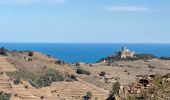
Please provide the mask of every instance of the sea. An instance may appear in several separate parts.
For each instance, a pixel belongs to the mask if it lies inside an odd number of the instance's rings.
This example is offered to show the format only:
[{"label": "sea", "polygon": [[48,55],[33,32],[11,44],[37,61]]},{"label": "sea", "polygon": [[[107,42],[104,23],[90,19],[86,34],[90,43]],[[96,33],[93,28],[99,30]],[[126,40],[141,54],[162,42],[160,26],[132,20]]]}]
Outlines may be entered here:
[{"label": "sea", "polygon": [[113,55],[115,50],[118,51],[124,46],[126,46],[127,49],[132,50],[139,54],[144,53],[153,54],[158,57],[164,56],[169,57],[170,57],[170,44],[140,44],[142,43],[137,44],[127,43],[128,44],[122,43],[106,43],[108,44],[102,43],[95,44],[93,43],[0,43],[0,47],[3,47],[10,50],[28,50],[41,52],[47,55],[50,55],[55,58],[63,60],[69,63],[79,62],[92,63],[93,63],[104,57],[108,56]]}]

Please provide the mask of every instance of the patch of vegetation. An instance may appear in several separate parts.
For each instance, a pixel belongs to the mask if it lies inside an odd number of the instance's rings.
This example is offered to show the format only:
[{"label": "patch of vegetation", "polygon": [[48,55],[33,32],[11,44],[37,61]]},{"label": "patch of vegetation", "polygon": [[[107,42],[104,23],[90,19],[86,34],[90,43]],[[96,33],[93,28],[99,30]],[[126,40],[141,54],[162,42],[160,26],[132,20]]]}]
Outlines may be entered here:
[{"label": "patch of vegetation", "polygon": [[156,68],[156,67],[152,65],[147,65],[149,66],[147,67],[152,69]]},{"label": "patch of vegetation", "polygon": [[118,95],[119,94],[120,84],[121,83],[117,82],[113,84],[111,94]]},{"label": "patch of vegetation", "polygon": [[0,100],[10,100],[11,94],[6,93],[2,92],[0,92]]},{"label": "patch of vegetation", "polygon": [[0,54],[6,56],[8,55],[8,50],[3,47],[1,48],[0,49]]},{"label": "patch of vegetation", "polygon": [[111,89],[108,99],[107,97],[107,100],[116,100],[115,97],[115,95],[119,95],[120,83],[119,82],[115,82],[112,87],[112,91]]},{"label": "patch of vegetation", "polygon": [[91,100],[92,96],[92,92],[88,91],[86,94],[86,96],[83,96],[84,100]]},{"label": "patch of vegetation", "polygon": [[170,57],[160,57],[160,59],[165,60],[170,60]]},{"label": "patch of vegetation", "polygon": [[22,70],[16,72],[8,73],[9,76],[15,79],[14,82],[16,84],[20,83],[20,80],[23,79],[29,81],[31,85],[37,88],[45,87],[50,85],[52,82],[65,81],[74,81],[76,80],[76,76],[74,75],[64,74],[52,69],[47,69],[45,70],[40,72],[36,72],[22,71],[24,70],[20,71]]},{"label": "patch of vegetation", "polygon": [[21,80],[18,78],[13,81],[16,86],[17,84],[21,83]]},{"label": "patch of vegetation", "polygon": [[33,57],[34,53],[31,51],[29,51],[28,54],[28,56]]},{"label": "patch of vegetation", "polygon": [[106,61],[110,63],[116,61],[129,61],[142,60],[147,60],[157,58],[157,57],[152,54],[135,54],[133,58],[129,57],[125,58],[116,57],[114,56],[110,56],[103,58],[102,58],[98,61],[97,62],[97,63],[105,60]]},{"label": "patch of vegetation", "polygon": [[92,96],[92,92],[89,91],[86,93],[86,97],[91,98]]},{"label": "patch of vegetation", "polygon": [[99,76],[105,76],[106,74],[105,70],[104,72],[103,70],[100,74],[99,72]]},{"label": "patch of vegetation", "polygon": [[154,79],[156,86],[158,86],[160,89],[162,86],[162,82],[163,76],[158,74],[158,75],[155,76]]},{"label": "patch of vegetation", "polygon": [[80,63],[78,62],[74,65],[76,66],[80,66]]},{"label": "patch of vegetation", "polygon": [[157,58],[155,55],[151,54],[135,54],[135,59],[141,59],[145,60]]},{"label": "patch of vegetation", "polygon": [[57,72],[51,71],[47,71],[49,72],[45,73],[45,75],[43,75],[36,79],[33,79],[29,82],[33,85],[32,86],[39,88],[43,87],[50,86],[51,83],[54,82],[60,81],[64,81],[64,76],[61,74]]},{"label": "patch of vegetation", "polygon": [[86,69],[78,68],[77,69],[76,73],[78,74],[82,74],[89,75],[91,74],[90,71],[84,70]]},{"label": "patch of vegetation", "polygon": [[64,61],[60,60],[56,60],[55,63],[56,64],[62,65],[66,64]]}]

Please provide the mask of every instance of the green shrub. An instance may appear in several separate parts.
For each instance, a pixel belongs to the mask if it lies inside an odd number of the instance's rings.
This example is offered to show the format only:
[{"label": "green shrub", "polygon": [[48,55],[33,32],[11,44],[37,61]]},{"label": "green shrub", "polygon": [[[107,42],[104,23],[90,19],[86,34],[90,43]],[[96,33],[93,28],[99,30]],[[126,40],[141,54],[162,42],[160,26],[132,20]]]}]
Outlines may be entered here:
[{"label": "green shrub", "polygon": [[86,69],[78,68],[77,69],[76,73],[78,74],[82,74],[89,75],[91,74],[90,71],[84,70]]},{"label": "green shrub", "polygon": [[98,75],[101,76],[105,76],[106,74],[107,73],[103,71]]},{"label": "green shrub", "polygon": [[33,86],[38,88],[45,87],[49,86],[52,82],[63,81],[64,81],[64,76],[60,73],[52,70],[47,72],[46,71],[45,75],[43,75],[41,76],[36,79],[32,79],[30,82]]},{"label": "green shrub", "polygon": [[29,51],[28,54],[28,56],[32,56],[31,57],[35,54],[31,51]]},{"label": "green shrub", "polygon": [[154,66],[149,64],[148,67],[149,68],[153,69],[157,67]]},{"label": "green shrub", "polygon": [[106,100],[116,100],[115,95],[119,95],[120,83],[119,82],[115,82],[112,87],[112,91],[111,89],[109,96]]},{"label": "green shrub", "polygon": [[162,84],[163,76],[158,74],[154,77],[155,83],[160,89],[162,86]]},{"label": "green shrub", "polygon": [[20,83],[20,79],[19,78],[14,80],[14,84],[16,85]]},{"label": "green shrub", "polygon": [[0,92],[0,100],[10,100],[11,94],[6,93],[2,92]]},{"label": "green shrub", "polygon": [[170,57],[160,57],[160,59],[165,60],[170,60]]},{"label": "green shrub", "polygon": [[5,56],[9,55],[7,54],[8,52],[8,50],[3,47],[1,48],[0,49],[0,54]]},{"label": "green shrub", "polygon": [[86,93],[86,97],[91,98],[92,96],[92,92],[89,91]]},{"label": "green shrub", "polygon": [[135,58],[137,59],[141,59],[146,60],[155,58],[157,57],[152,54],[135,54]]},{"label": "green shrub", "polygon": [[16,84],[20,83],[20,80],[23,79],[29,81],[31,85],[37,88],[45,87],[50,85],[52,82],[65,81],[74,81],[76,80],[76,76],[74,75],[64,74],[52,69],[46,69],[40,72],[32,72],[21,70],[20,70],[16,72],[14,72],[8,73],[9,76],[15,79],[14,82]]},{"label": "green shrub", "polygon": [[121,83],[117,82],[113,84],[111,94],[116,95],[118,95],[119,94],[120,84]]},{"label": "green shrub", "polygon": [[64,61],[60,60],[56,60],[55,63],[56,64],[62,65],[66,64]]}]

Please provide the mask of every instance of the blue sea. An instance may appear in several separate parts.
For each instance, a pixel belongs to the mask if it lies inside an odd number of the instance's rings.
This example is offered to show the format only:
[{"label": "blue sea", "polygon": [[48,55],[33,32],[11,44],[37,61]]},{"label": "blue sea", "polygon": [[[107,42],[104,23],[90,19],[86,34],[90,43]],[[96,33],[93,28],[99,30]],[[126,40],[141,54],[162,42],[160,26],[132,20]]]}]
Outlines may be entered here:
[{"label": "blue sea", "polygon": [[82,62],[91,63],[95,62],[103,57],[105,57],[113,54],[115,50],[121,50],[122,45],[123,46],[126,46],[128,49],[133,50],[137,53],[150,53],[155,55],[159,57],[162,56],[170,56],[170,44],[73,44],[55,43],[0,43],[0,47],[4,47],[10,50],[27,50],[38,51],[43,53],[47,55],[50,55],[54,57],[71,63],[76,62]]}]

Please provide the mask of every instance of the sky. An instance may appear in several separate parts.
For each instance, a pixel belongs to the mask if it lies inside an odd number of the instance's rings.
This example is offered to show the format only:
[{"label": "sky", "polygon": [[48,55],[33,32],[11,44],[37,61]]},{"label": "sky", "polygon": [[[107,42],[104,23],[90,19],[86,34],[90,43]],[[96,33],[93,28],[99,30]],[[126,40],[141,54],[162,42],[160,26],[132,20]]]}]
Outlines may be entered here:
[{"label": "sky", "polygon": [[0,42],[4,42],[35,43],[170,43],[170,0],[0,0]]}]

